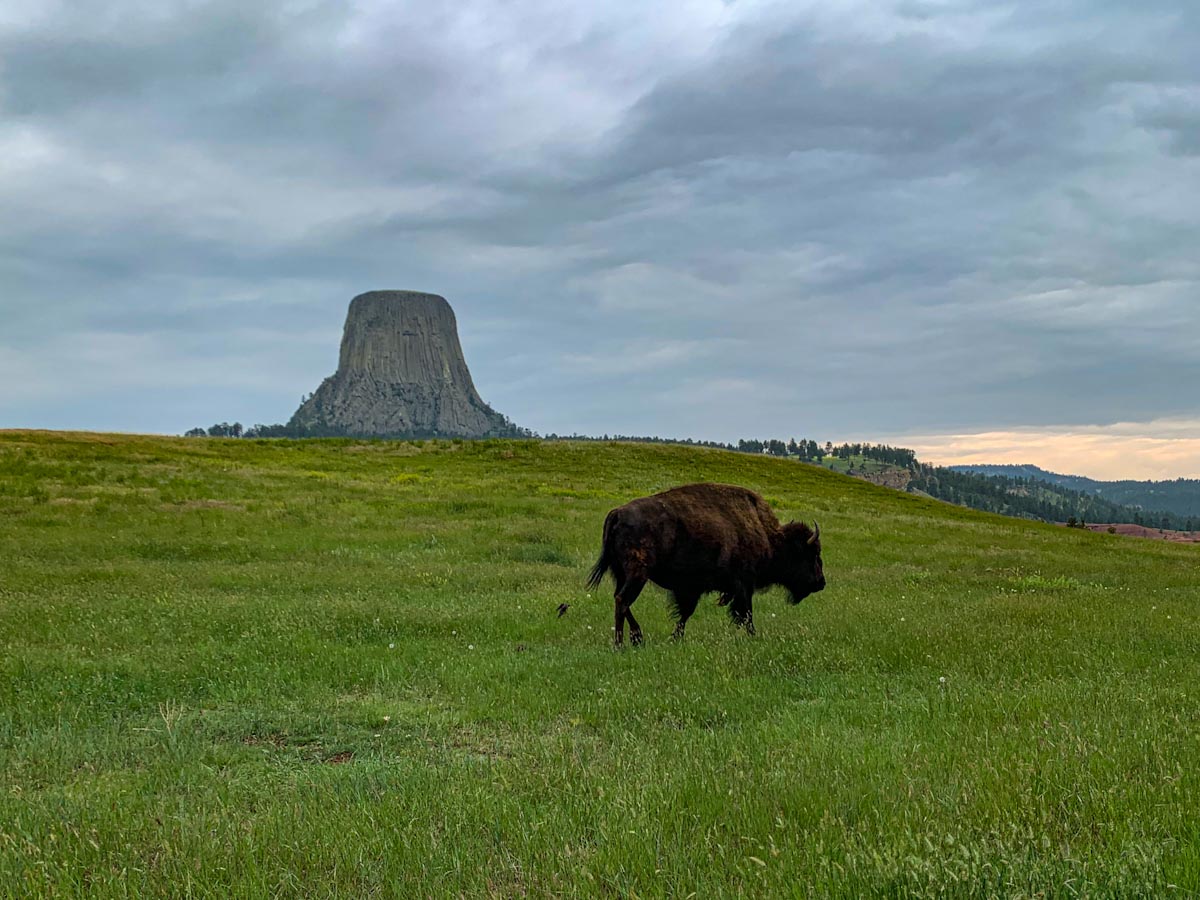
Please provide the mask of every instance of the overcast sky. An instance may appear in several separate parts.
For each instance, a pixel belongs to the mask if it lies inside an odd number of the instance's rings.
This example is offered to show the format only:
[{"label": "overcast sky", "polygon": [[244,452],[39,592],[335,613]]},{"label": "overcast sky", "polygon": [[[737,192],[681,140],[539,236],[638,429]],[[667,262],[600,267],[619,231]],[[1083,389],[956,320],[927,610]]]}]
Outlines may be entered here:
[{"label": "overcast sky", "polygon": [[[1122,464],[1127,474],[1200,475],[1200,4],[1153,0],[707,2],[570,4],[536,3],[157,2],[9,0],[0,6],[0,411],[0,425],[177,433],[216,421],[283,422],[334,368],[348,300],[363,290],[393,288],[440,292],[455,306],[466,357],[482,396],[516,422],[542,432],[631,433],[723,439],[751,436],[886,439],[963,452],[962,435],[1009,435],[1032,463],[1044,441],[1081,433],[1167,440],[1167,456],[1142,443]],[[1082,441],[1073,471],[1112,476]]]}]

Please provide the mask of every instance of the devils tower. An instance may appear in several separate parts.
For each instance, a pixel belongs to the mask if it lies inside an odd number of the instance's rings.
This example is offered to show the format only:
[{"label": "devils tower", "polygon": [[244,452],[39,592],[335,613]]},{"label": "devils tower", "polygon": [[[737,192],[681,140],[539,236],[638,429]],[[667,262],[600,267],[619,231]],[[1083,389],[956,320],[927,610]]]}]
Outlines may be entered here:
[{"label": "devils tower", "polygon": [[344,328],[338,368],[294,414],[288,427],[307,433],[364,436],[442,436],[480,437],[513,433],[513,425],[483,401],[474,386],[459,343],[455,316],[448,302],[439,295],[408,291],[372,291],[358,295],[351,301]]}]

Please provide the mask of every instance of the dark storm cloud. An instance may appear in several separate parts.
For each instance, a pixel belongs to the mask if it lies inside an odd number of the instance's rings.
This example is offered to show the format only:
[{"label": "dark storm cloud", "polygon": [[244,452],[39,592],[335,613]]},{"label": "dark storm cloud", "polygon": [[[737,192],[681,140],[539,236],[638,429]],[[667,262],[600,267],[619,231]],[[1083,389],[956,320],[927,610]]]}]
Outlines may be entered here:
[{"label": "dark storm cloud", "polygon": [[749,433],[823,436],[1148,419],[1195,413],[1189,385],[1200,373],[1200,330],[1196,325],[1200,104],[1197,14],[1169,3],[1062,2],[1012,5],[902,2],[764,6],[699,2],[664,13],[612,6],[564,11],[556,5],[473,4],[449,10],[342,4],[63,5],[0,14],[0,376],[29,386],[0,402],[0,423],[176,430],[213,419],[279,420],[333,368],[345,303],[366,288],[406,287],[444,292],[456,306],[468,358],[483,395],[515,420],[543,431],[636,432],[730,438]]}]

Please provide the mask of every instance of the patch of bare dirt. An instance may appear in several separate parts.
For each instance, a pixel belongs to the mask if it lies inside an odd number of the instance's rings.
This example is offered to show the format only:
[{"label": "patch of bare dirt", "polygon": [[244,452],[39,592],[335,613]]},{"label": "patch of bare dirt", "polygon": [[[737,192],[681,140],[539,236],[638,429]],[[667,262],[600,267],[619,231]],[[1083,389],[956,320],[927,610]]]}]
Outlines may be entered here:
[{"label": "patch of bare dirt", "polygon": [[871,472],[852,469],[846,473],[854,477],[871,482],[871,483],[905,492],[912,477],[911,470],[897,468],[878,472]]},{"label": "patch of bare dirt", "polygon": [[1100,533],[1110,533],[1125,536],[1136,537],[1183,543],[1200,543],[1200,532],[1193,532],[1175,531],[1132,524],[1089,524],[1085,527],[1090,531]]}]

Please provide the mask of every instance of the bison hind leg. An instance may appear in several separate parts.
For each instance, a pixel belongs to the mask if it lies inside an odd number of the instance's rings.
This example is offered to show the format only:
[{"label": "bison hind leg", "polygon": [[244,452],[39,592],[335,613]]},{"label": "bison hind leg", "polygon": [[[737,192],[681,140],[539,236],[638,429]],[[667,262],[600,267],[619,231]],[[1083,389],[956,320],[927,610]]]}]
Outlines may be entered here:
[{"label": "bison hind leg", "polygon": [[615,608],[614,612],[615,624],[614,642],[619,647],[624,641],[624,622],[628,620],[630,627],[630,641],[635,645],[642,644],[643,636],[640,626],[630,611],[630,607],[640,594],[647,581],[645,577],[628,576],[623,578],[618,584],[614,597]]}]

